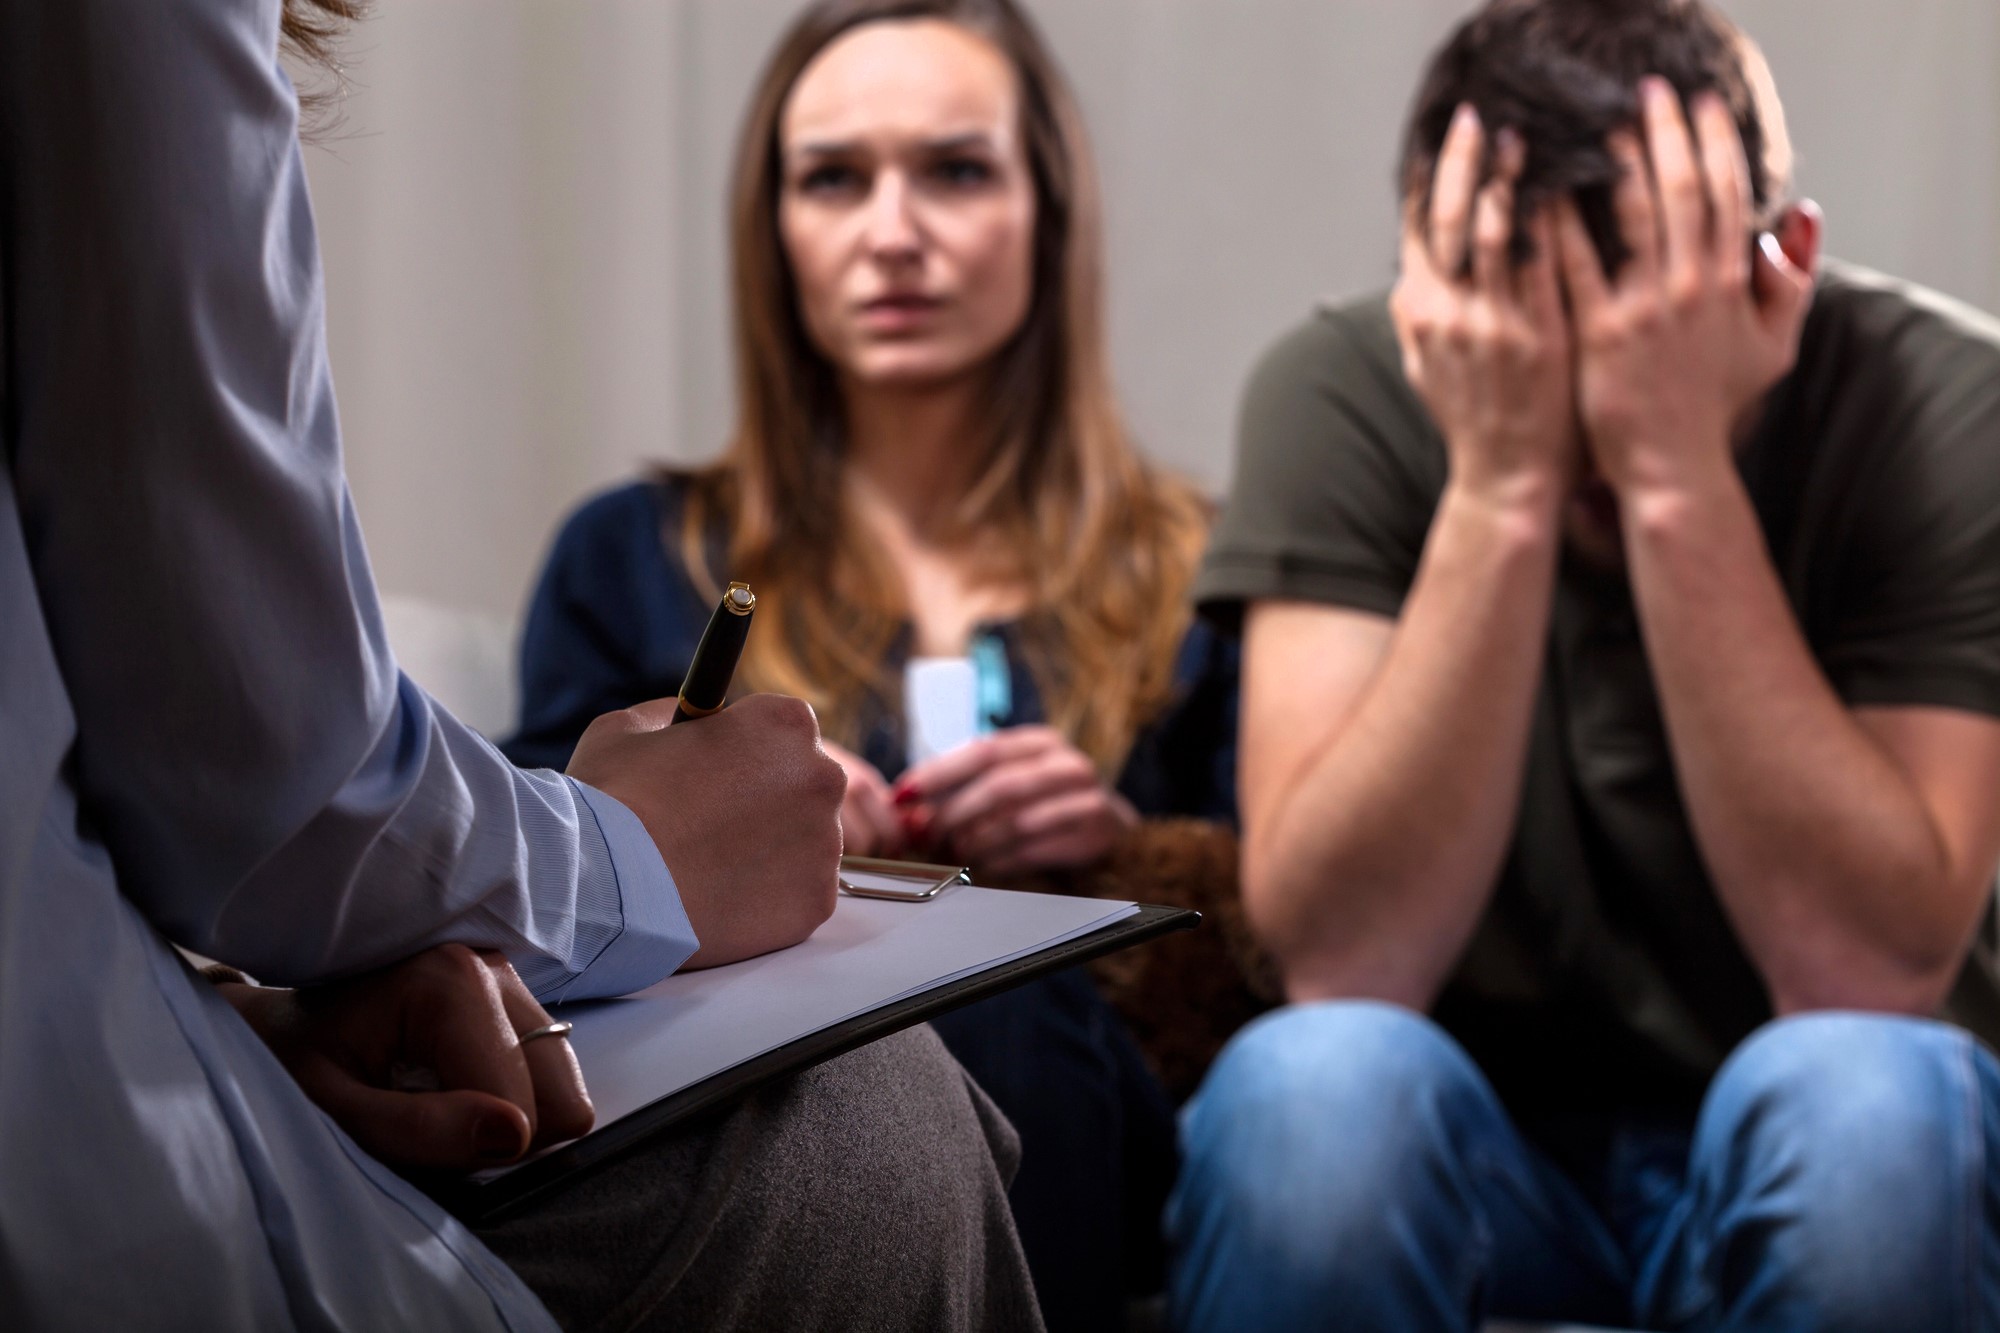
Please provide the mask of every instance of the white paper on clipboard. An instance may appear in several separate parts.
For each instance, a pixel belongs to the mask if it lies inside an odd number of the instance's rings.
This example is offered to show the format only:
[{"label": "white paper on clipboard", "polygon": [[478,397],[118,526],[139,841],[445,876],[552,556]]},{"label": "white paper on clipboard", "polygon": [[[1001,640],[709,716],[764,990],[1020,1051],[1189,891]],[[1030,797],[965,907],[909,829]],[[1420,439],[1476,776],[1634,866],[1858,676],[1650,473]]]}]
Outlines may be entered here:
[{"label": "white paper on clipboard", "polygon": [[[877,1008],[1000,966],[1089,933],[1138,912],[1134,903],[961,886],[921,906],[840,896],[833,917],[798,946],[723,967],[678,974],[626,998],[555,1006],[550,1012],[575,1024],[569,1040],[587,1082],[601,1128],[651,1103],[803,1036]],[[508,1173],[505,1167],[481,1178]]]}]

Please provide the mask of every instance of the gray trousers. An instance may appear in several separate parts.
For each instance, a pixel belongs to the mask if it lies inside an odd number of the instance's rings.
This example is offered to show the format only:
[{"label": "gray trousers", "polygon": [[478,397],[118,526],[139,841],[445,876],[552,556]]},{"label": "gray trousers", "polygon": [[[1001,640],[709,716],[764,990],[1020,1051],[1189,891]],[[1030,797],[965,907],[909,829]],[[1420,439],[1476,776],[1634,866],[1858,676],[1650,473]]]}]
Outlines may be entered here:
[{"label": "gray trousers", "polygon": [[535,1290],[566,1330],[584,1330],[1039,1330],[1043,1327],[1005,1194],[1019,1160],[1019,1142],[1009,1124],[926,1026],[892,1036],[760,1090],[739,1106],[644,1145],[525,1212],[480,1230],[481,1238]]}]

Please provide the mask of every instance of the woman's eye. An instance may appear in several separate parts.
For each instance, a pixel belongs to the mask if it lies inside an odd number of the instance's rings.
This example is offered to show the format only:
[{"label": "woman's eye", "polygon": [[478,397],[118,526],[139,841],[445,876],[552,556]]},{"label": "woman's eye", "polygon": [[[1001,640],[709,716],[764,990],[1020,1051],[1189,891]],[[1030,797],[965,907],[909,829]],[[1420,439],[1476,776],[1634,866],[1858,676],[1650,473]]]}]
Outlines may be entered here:
[{"label": "woman's eye", "polygon": [[798,178],[797,187],[801,192],[808,194],[830,194],[858,189],[862,183],[861,174],[852,167],[835,164],[823,164],[810,169]]},{"label": "woman's eye", "polygon": [[983,185],[994,179],[994,170],[988,162],[974,158],[955,158],[942,160],[933,167],[933,177],[952,187],[969,187]]}]

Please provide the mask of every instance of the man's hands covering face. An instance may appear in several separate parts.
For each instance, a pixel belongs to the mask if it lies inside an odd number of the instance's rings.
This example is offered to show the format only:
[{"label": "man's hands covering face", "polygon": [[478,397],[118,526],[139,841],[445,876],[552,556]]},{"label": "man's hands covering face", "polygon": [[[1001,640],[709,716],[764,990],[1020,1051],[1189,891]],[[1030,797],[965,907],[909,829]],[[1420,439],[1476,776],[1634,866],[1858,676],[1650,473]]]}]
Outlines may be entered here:
[{"label": "man's hands covering face", "polygon": [[1814,282],[1767,234],[1752,253],[1752,180],[1734,119],[1720,96],[1705,93],[1694,101],[1691,127],[1670,84],[1650,78],[1641,86],[1645,140],[1627,132],[1613,137],[1610,147],[1626,169],[1614,195],[1619,224],[1632,255],[1614,281],[1606,278],[1573,199],[1539,210],[1528,225],[1532,255],[1517,266],[1508,257],[1514,196],[1524,152],[1509,130],[1497,136],[1492,175],[1479,186],[1486,137],[1471,107],[1460,108],[1439,155],[1428,216],[1412,204],[1405,217],[1400,278],[1390,300],[1407,374],[1447,440],[1455,480],[1482,494],[1507,494],[1509,485],[1553,482],[1560,493],[1572,488],[1585,455],[1616,493],[1685,481],[1704,468],[1728,463],[1735,427],[1793,365]]},{"label": "man's hands covering face", "polygon": [[1486,137],[1475,112],[1467,105],[1458,112],[1441,150],[1428,217],[1413,203],[1405,214],[1400,277],[1390,300],[1407,374],[1449,442],[1454,476],[1477,493],[1503,497],[1521,490],[1560,496],[1578,471],[1571,340],[1562,305],[1552,216],[1540,214],[1532,225],[1533,255],[1518,267],[1510,261],[1515,186],[1524,158],[1523,144],[1509,131],[1498,136],[1495,172],[1482,189],[1478,183]]},{"label": "man's hands covering face", "polygon": [[1577,346],[1577,400],[1591,456],[1601,477],[1622,497],[1647,486],[1677,486],[1705,468],[1730,465],[1731,442],[1739,423],[1792,367],[1813,287],[1812,275],[1794,266],[1768,234],[1751,253],[1752,179],[1734,119],[1721,97],[1709,92],[1694,98],[1692,134],[1675,91],[1664,80],[1648,79],[1641,86],[1647,152],[1632,135],[1615,135],[1610,144],[1625,170],[1614,196],[1620,229],[1633,254],[1614,281],[1607,280],[1573,201],[1565,197],[1556,208],[1563,274]]}]

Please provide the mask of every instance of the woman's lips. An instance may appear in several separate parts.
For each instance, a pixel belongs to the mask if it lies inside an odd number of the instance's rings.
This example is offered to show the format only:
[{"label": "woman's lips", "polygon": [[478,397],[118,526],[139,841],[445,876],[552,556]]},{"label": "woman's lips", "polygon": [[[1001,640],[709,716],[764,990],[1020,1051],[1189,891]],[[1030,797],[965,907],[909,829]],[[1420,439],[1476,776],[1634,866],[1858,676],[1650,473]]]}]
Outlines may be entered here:
[{"label": "woman's lips", "polygon": [[926,324],[943,303],[938,298],[920,295],[895,295],[876,298],[863,303],[858,310],[863,326],[876,332],[892,332],[910,330]]}]

